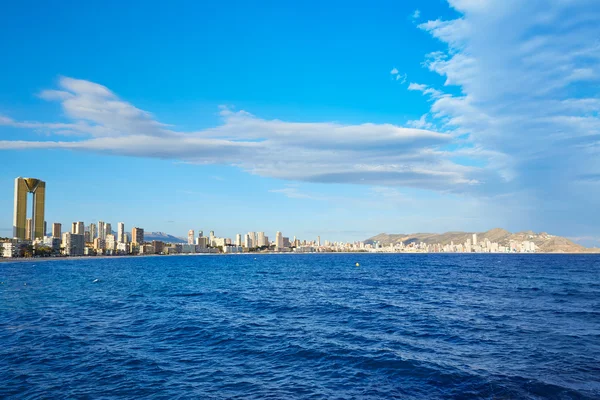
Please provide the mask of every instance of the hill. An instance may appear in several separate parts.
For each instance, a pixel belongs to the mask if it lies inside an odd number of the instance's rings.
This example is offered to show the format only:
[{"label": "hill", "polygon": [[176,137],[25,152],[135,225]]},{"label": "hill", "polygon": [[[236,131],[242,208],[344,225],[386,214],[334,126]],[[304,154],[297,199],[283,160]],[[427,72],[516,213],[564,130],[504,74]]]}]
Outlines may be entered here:
[{"label": "hill", "polygon": [[145,233],[144,234],[144,240],[149,242],[154,240],[161,241],[162,241],[166,243],[187,243],[187,240],[162,232],[147,232]]},{"label": "hill", "polygon": [[405,244],[422,242],[430,245],[438,243],[442,245],[450,244],[450,242],[459,243],[463,243],[472,238],[472,234],[476,233],[478,241],[483,241],[488,238],[491,242],[497,242],[501,245],[508,245],[509,240],[522,241],[532,241],[539,247],[539,252],[554,253],[574,253],[597,252],[597,249],[589,249],[574,242],[566,238],[549,234],[544,232],[540,233],[535,233],[532,231],[527,231],[515,233],[499,228],[495,228],[485,232],[448,232],[440,234],[434,233],[390,234],[382,233],[366,240],[365,243],[372,243],[376,241],[384,245],[392,243],[399,243],[401,242]]}]

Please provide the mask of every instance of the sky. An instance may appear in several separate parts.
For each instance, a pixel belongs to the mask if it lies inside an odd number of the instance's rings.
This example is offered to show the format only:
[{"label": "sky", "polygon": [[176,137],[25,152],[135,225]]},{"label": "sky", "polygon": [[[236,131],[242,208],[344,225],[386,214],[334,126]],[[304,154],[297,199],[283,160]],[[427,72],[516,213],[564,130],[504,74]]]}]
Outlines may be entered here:
[{"label": "sky", "polygon": [[570,237],[586,245],[600,245],[600,51],[600,4],[595,0],[453,0],[357,2],[359,1],[303,1],[137,2],[97,1],[58,3],[23,1],[6,3],[0,16],[0,205],[0,236],[12,236],[14,178],[19,176],[43,179],[47,184],[46,221],[63,223],[107,221],[185,237],[189,228],[228,237],[251,231],[310,239],[355,241],[381,233],[484,231],[498,226],[513,231],[532,230]]}]

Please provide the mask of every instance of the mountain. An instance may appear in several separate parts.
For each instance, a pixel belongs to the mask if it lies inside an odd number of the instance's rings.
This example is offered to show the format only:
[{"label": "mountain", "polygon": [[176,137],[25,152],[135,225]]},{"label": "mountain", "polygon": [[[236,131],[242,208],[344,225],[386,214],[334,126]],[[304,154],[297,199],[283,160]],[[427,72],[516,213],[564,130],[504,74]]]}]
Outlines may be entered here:
[{"label": "mountain", "polygon": [[144,240],[149,242],[150,241],[156,240],[158,241],[162,241],[166,243],[187,243],[187,240],[162,232],[145,232],[144,235]]},{"label": "mountain", "polygon": [[448,232],[440,234],[434,233],[390,234],[382,233],[366,240],[365,243],[372,243],[376,241],[382,244],[398,243],[402,242],[405,244],[422,242],[430,245],[438,243],[442,245],[450,244],[450,242],[459,243],[463,243],[472,238],[473,233],[477,233],[477,238],[478,242],[488,239],[492,242],[497,242],[501,245],[508,245],[509,240],[522,241],[526,240],[534,242],[539,248],[538,252],[553,253],[573,253],[596,252],[600,250],[595,248],[591,249],[577,244],[566,238],[549,234],[544,232],[540,233],[535,233],[531,231],[512,233],[504,229],[496,228],[485,232]]}]

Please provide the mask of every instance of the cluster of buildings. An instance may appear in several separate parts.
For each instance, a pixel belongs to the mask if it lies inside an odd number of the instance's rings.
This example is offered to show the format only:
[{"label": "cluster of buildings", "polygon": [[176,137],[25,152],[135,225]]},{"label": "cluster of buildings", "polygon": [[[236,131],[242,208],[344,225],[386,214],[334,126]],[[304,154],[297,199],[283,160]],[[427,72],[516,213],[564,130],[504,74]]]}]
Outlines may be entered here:
[{"label": "cluster of buildings", "polygon": [[[84,222],[80,221],[72,223],[70,231],[63,232],[61,223],[52,223],[51,232],[48,232],[45,217],[45,182],[34,178],[24,178],[20,177],[15,179],[14,215],[13,224],[13,237],[0,243],[2,257],[13,257],[39,255],[54,255],[77,256],[103,254],[124,254],[139,253],[144,251],[144,230],[135,226],[131,232],[131,236],[125,232],[124,222],[118,223],[117,233],[113,232],[111,224],[101,221],[97,224],[93,223],[86,228]],[[32,193],[32,210],[31,217],[27,218],[27,210],[28,196]]]},{"label": "cluster of buildings", "polygon": [[534,242],[525,240],[521,241],[513,240],[509,240],[506,245],[502,245],[497,242],[492,242],[486,238],[482,241],[478,241],[477,234],[473,234],[471,239],[467,239],[466,242],[456,244],[452,241],[448,244],[427,244],[422,242],[406,244],[402,243],[394,243],[384,246],[376,242],[371,245],[364,246],[368,251],[379,252],[412,252],[435,253],[534,253],[539,249]]},{"label": "cluster of buildings", "polygon": [[[167,243],[155,240],[144,241],[144,229],[137,227],[132,228],[131,233],[126,232],[124,222],[117,223],[117,231],[113,232],[111,223],[100,221],[87,225],[82,221],[73,222],[68,231],[63,232],[61,223],[53,223],[49,233],[45,220],[45,182],[38,179],[18,177],[15,181],[15,194],[13,232],[13,237],[0,242],[0,255],[4,257],[57,256],[164,254],[226,253],[265,252],[289,252],[302,253],[325,252],[382,252],[386,253],[405,252],[436,253],[536,253],[537,247],[532,241],[510,241],[506,246],[486,239],[478,242],[476,233],[464,243],[428,244],[423,242],[406,244],[401,242],[389,244],[357,242],[350,243],[325,241],[322,245],[320,237],[312,241],[300,240],[295,237],[291,240],[278,231],[273,241],[263,232],[249,232],[243,235],[238,233],[234,239],[216,236],[213,230],[206,237],[201,229],[196,237],[194,230],[188,230],[187,243]],[[31,218],[27,218],[27,199],[31,192],[33,201]]]},{"label": "cluster of buildings", "polygon": [[[65,233],[61,223],[53,223],[49,233],[45,217],[45,193],[46,183],[38,179],[20,177],[15,179],[15,190],[13,236],[0,242],[0,254],[4,257],[55,256],[113,255],[142,254],[181,254],[204,253],[238,253],[254,251],[272,251],[283,252],[301,249],[300,251],[311,251],[320,246],[320,238],[312,242],[300,241],[295,238],[291,241],[280,232],[276,233],[274,242],[270,240],[263,232],[249,232],[244,235],[238,234],[234,240],[216,236],[212,230],[207,237],[200,230],[196,238],[193,230],[188,231],[188,243],[167,243],[155,240],[144,241],[144,229],[137,227],[132,228],[131,233],[126,232],[124,222],[117,223],[117,232],[113,231],[111,223],[100,221],[87,225],[82,221],[73,222]],[[31,217],[27,217],[28,194],[32,194]]]}]

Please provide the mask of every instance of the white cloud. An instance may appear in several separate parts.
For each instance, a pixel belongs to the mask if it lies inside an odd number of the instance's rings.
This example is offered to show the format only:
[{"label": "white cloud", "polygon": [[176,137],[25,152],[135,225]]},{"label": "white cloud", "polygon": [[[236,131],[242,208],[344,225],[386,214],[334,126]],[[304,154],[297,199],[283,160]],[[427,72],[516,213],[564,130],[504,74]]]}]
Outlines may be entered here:
[{"label": "white cloud", "polygon": [[412,19],[415,20],[420,18],[420,14],[421,16],[420,10],[416,9],[411,16]]},{"label": "white cloud", "polygon": [[[245,111],[236,111],[228,107],[221,107],[222,124],[213,128],[197,132],[182,132],[158,121],[149,113],[121,99],[106,87],[95,83],[63,77],[59,82],[59,90],[43,91],[40,97],[59,102],[70,121],[63,123],[17,122],[5,117],[0,122],[15,127],[43,130],[52,136],[49,141],[0,141],[0,149],[57,148],[132,156],[171,159],[189,163],[234,165],[257,175],[290,180],[331,183],[351,183],[406,186],[439,190],[461,190],[481,181],[483,172],[477,168],[466,168],[451,161],[447,153],[437,150],[453,140],[452,135],[419,128],[369,123],[351,125],[329,122],[303,123],[261,119]],[[58,138],[65,134],[82,136],[76,140],[63,141]]]},{"label": "white cloud", "polygon": [[282,194],[287,197],[289,198],[300,199],[316,199],[316,198],[308,194],[301,192],[300,191],[297,187],[286,187],[284,188],[268,190],[270,191],[268,192]]},{"label": "white cloud", "polygon": [[397,81],[401,81],[399,82],[403,84],[406,82],[407,78],[407,74],[400,74],[398,69],[397,68],[393,68],[390,73],[394,78]]},{"label": "white cloud", "polygon": [[[467,135],[472,146],[495,154],[489,161],[489,168],[497,170],[515,192],[526,193],[540,203],[532,214],[541,221],[555,220],[570,226],[591,224],[589,218],[576,216],[600,198],[600,190],[591,183],[578,180],[577,176],[600,172],[600,105],[598,101],[600,93],[600,9],[596,0],[552,1],[533,0],[525,2],[514,0],[450,0],[450,5],[462,14],[459,18],[449,21],[435,20],[418,25],[446,45],[447,49],[427,55],[425,65],[431,71],[444,77],[447,88],[442,91],[423,84],[410,83],[409,89],[424,92],[432,102],[430,113],[442,126],[458,135]],[[564,218],[557,212],[572,209],[568,218]],[[412,122],[412,126],[430,129],[427,125]]]}]

